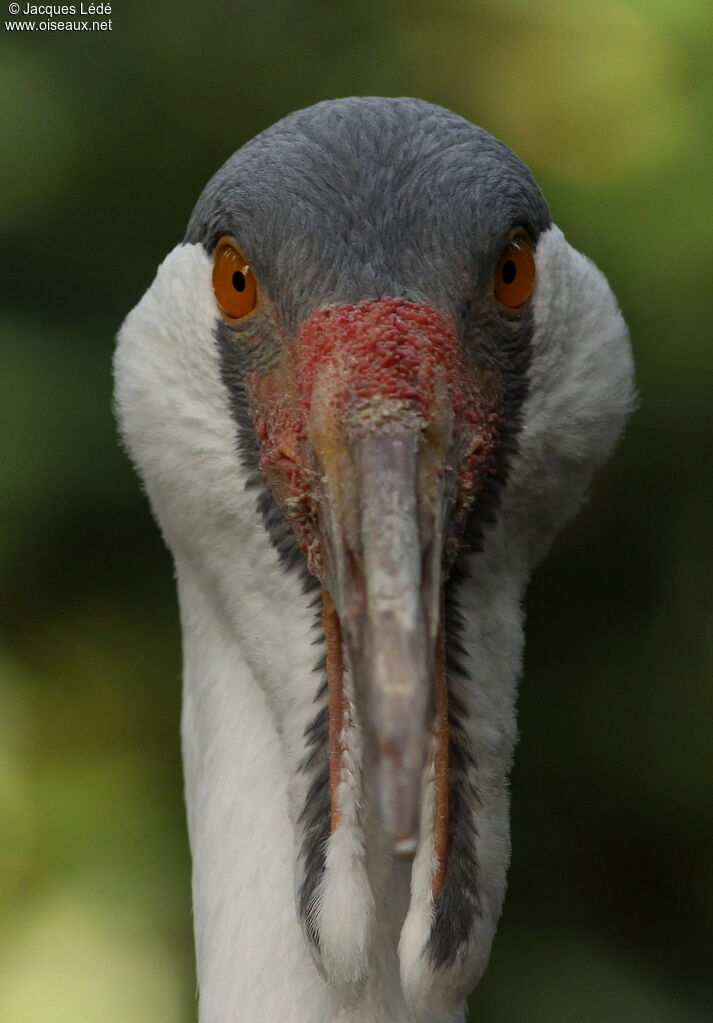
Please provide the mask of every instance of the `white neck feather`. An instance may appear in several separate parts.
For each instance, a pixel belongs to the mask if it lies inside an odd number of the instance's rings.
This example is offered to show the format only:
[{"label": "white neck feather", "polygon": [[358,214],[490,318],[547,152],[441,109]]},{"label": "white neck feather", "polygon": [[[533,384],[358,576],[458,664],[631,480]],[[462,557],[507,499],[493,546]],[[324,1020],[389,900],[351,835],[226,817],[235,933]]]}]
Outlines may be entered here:
[{"label": "white neck feather", "polygon": [[[325,984],[310,956],[295,910],[292,873],[294,833],[290,820],[289,785],[293,782],[284,740],[277,733],[274,714],[234,630],[214,603],[200,576],[178,558],[178,580],[184,640],[184,702],[182,728],[189,829],[193,859],[193,892],[201,1023],[251,1022],[261,1023],[413,1023],[417,1019],[406,1007],[401,988],[396,947],[408,905],[410,864],[393,863],[388,904],[380,907],[379,928],[374,936],[366,987],[355,991]],[[280,600],[272,603],[261,642],[293,669],[284,684],[301,686],[294,666],[312,667],[317,656],[310,642],[312,614],[304,598],[286,608]],[[464,1018],[462,1011],[451,1017],[453,1023]],[[297,582],[284,578],[287,589]]]}]

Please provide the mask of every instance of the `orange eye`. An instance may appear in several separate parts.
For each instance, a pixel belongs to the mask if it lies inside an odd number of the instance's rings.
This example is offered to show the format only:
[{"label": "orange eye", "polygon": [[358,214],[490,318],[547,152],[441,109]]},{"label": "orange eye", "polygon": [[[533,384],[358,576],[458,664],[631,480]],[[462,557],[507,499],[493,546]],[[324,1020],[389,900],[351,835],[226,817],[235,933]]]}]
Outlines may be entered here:
[{"label": "orange eye", "polygon": [[247,261],[240,251],[234,239],[226,236],[218,241],[215,249],[212,276],[212,284],[214,293],[221,311],[226,318],[233,320],[240,319],[253,311],[257,303],[257,288],[255,278]]},{"label": "orange eye", "polygon": [[533,253],[528,240],[524,235],[518,234],[506,244],[500,256],[494,278],[494,294],[497,301],[504,306],[512,309],[522,306],[532,293],[535,281],[535,263]]}]

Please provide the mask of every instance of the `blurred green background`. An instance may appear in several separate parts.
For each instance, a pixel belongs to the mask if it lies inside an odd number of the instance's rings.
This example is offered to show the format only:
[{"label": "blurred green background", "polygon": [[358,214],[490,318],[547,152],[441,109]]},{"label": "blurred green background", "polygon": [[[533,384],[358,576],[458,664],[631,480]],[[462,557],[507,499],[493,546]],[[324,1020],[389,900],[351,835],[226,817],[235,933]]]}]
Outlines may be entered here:
[{"label": "blurred green background", "polygon": [[0,69],[0,179],[2,400],[0,568],[4,601],[0,669],[0,1020],[15,1023],[186,1023],[195,1016],[187,843],[183,815],[179,748],[180,650],[171,565],[129,465],[117,444],[111,410],[110,358],[117,325],[149,284],[160,258],[179,241],[202,184],[242,141],[292,109],[329,97],[353,94],[417,95],[448,106],[502,138],[531,166],[564,233],[606,271],[632,329],[642,406],[578,520],[563,534],[530,589],[526,667],[520,702],[521,740],[513,776],[513,860],[505,909],[488,973],[472,999],[472,1018],[483,1023],[685,1023],[713,1018],[712,877],[713,834],[711,504],[713,353],[710,310],[713,275],[713,8],[708,0],[480,0],[366,0],[352,5],[305,0],[154,2],[114,5],[111,33],[12,33],[3,29]]}]

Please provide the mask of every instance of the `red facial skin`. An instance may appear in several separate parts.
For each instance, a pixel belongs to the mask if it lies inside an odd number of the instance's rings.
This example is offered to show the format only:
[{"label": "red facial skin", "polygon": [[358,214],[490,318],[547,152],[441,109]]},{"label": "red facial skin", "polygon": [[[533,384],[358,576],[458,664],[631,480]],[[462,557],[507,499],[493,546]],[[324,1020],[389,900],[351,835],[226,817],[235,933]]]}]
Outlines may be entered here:
[{"label": "red facial skin", "polygon": [[379,429],[388,419],[411,423],[428,446],[437,447],[457,476],[451,503],[450,561],[458,550],[459,538],[468,509],[490,475],[502,419],[503,381],[500,373],[483,367],[464,352],[454,322],[431,306],[393,298],[317,309],[302,325],[297,337],[287,344],[279,366],[265,375],[255,372],[248,376],[248,394],[261,452],[261,466],[269,486],[292,527],[311,570],[322,578],[323,561],[319,535],[318,510],[325,465],[339,468],[348,461],[348,442],[356,429]]},{"label": "red facial skin", "polygon": [[[340,386],[333,396],[335,407],[343,414],[351,406],[375,397],[386,397],[407,402],[425,423],[429,423],[436,376],[441,371],[447,380],[455,382],[461,366],[452,323],[431,307],[389,298],[376,302],[364,302],[357,305],[318,309],[305,323],[300,333],[297,373],[303,422],[308,419],[311,399],[317,374],[331,364],[341,363]],[[461,404],[461,396],[454,387],[454,400]],[[453,406],[456,414],[463,409]]]}]

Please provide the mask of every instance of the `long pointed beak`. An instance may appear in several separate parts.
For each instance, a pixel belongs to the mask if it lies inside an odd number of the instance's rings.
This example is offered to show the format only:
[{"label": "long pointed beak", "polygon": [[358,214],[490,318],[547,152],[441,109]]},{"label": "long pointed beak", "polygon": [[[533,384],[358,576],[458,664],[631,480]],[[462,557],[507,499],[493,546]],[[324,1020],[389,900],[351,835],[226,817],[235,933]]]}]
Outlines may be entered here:
[{"label": "long pointed beak", "polygon": [[[440,600],[443,504],[442,479],[424,477],[420,449],[423,443],[420,431],[397,423],[382,429],[358,431],[351,444],[350,481],[340,480],[338,495],[332,496],[327,475],[325,525],[333,568],[333,597],[339,613],[354,681],[355,695],[365,721],[368,744],[375,759],[381,814],[397,855],[414,855],[418,839],[422,779],[435,703],[434,662]],[[344,508],[344,500],[354,499],[357,510]]]},{"label": "long pointed beak", "polygon": [[[388,299],[351,309],[334,311],[316,323],[314,338],[305,337],[308,352],[319,351],[322,359],[311,378],[308,437],[320,481],[319,511],[322,559],[320,574],[338,614],[359,717],[363,724],[368,769],[374,771],[382,819],[397,855],[414,855],[418,842],[423,770],[427,758],[436,704],[435,660],[444,561],[444,531],[455,489],[453,405],[443,364],[454,341],[454,327],[428,307],[412,306]],[[351,332],[345,339],[338,336],[346,322]],[[323,350],[333,344],[327,359]]]}]

